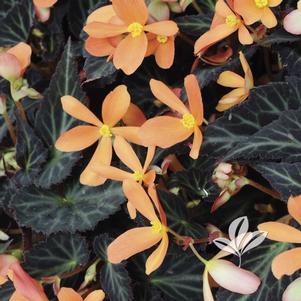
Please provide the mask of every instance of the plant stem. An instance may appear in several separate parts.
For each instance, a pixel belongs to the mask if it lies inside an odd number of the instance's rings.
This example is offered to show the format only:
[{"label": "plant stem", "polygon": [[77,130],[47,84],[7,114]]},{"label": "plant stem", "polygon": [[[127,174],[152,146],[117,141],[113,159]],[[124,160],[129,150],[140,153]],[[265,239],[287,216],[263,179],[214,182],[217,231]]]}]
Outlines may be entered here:
[{"label": "plant stem", "polygon": [[27,120],[25,111],[23,106],[21,102],[20,101],[16,101],[15,103],[18,110],[22,119],[24,120],[22,121],[26,121]]},{"label": "plant stem", "polygon": [[188,244],[190,245],[189,246],[196,257],[205,265],[206,265],[208,261],[203,258],[198,252],[195,248],[192,242]]},{"label": "plant stem", "polygon": [[257,189],[271,196],[276,199],[280,199],[280,197],[279,193],[271,189],[267,188],[260,184],[252,180],[248,179],[248,184]]},{"label": "plant stem", "polygon": [[169,232],[178,239],[180,240],[184,240],[184,237],[180,235],[174,231],[172,229],[168,228],[168,232]]},{"label": "plant stem", "polygon": [[16,136],[14,127],[10,118],[6,110],[5,110],[2,115],[7,126],[9,133],[10,136],[12,140],[14,145],[16,144]]},{"label": "plant stem", "polygon": [[196,1],[194,0],[192,3],[193,6],[198,13],[202,13],[203,11],[202,10]]},{"label": "plant stem", "polygon": [[207,125],[210,123],[204,118],[203,119],[203,123]]}]

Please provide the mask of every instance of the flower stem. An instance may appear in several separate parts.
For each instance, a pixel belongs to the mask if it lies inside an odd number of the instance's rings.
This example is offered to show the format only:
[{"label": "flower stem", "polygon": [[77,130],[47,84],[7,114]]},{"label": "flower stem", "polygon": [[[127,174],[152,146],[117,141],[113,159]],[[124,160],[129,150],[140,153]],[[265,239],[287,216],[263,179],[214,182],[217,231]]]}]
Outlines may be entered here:
[{"label": "flower stem", "polygon": [[23,106],[21,102],[20,101],[16,101],[15,103],[18,110],[23,121],[26,121],[27,120],[25,111]]},{"label": "flower stem", "polygon": [[14,145],[16,144],[16,136],[14,127],[10,118],[6,110],[5,110],[2,115],[7,126],[9,133],[10,136],[12,140]]},{"label": "flower stem", "polygon": [[168,228],[168,232],[169,232],[179,240],[184,240],[184,237],[180,235],[174,231],[172,229]]},{"label": "flower stem", "polygon": [[189,246],[196,257],[205,265],[207,265],[207,263],[208,261],[203,258],[198,252],[195,248],[192,242],[188,244],[190,245]]},{"label": "flower stem", "polygon": [[271,196],[276,199],[280,199],[280,194],[277,192],[271,189],[267,188],[260,184],[252,180],[248,179],[246,180],[248,180],[248,184],[253,187]]}]

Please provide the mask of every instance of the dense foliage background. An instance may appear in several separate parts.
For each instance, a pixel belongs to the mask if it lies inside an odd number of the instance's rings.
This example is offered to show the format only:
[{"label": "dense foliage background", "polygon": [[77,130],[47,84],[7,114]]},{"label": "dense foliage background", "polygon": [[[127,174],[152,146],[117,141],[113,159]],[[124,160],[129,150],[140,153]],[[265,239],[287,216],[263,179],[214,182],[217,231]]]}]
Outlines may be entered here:
[{"label": "dense foliage background", "polygon": [[[165,261],[158,271],[146,276],[144,272],[144,252],[123,263],[114,266],[106,261],[106,247],[113,238],[138,223],[143,224],[144,220],[131,221],[126,212],[120,183],[111,181],[100,187],[82,186],[78,177],[92,155],[93,147],[83,152],[64,153],[55,149],[54,143],[61,134],[79,122],[62,110],[60,98],[65,95],[72,95],[86,104],[98,115],[105,95],[120,83],[127,85],[132,101],[139,106],[148,117],[163,113],[166,107],[158,105],[149,89],[149,79],[155,78],[173,87],[182,88],[184,78],[196,63],[193,48],[194,41],[209,28],[214,11],[215,0],[195,1],[198,5],[189,5],[185,12],[171,15],[181,30],[176,39],[176,54],[173,66],[168,70],[159,69],[153,57],[147,58],[133,75],[127,76],[104,58],[91,57],[82,47],[87,35],[81,30],[89,13],[108,2],[104,0],[59,0],[51,10],[50,21],[40,23],[35,16],[32,0],[0,0],[0,47],[11,47],[22,41],[30,44],[33,50],[32,62],[25,75],[29,85],[44,95],[41,100],[21,99],[26,114],[26,122],[21,118],[11,97],[8,82],[0,78],[0,96],[6,98],[9,115],[15,126],[18,140],[15,146],[10,139],[5,121],[0,115],[1,169],[0,187],[1,229],[12,237],[9,243],[1,243],[1,253],[22,250],[24,257],[24,269],[36,278],[59,276],[64,286],[79,287],[87,269],[98,257],[96,280],[90,284],[92,288],[102,287],[111,301],[150,300],[172,300],[193,301],[202,299],[201,284],[202,267],[189,249],[185,251],[176,243],[171,243]],[[278,27],[269,30],[253,45],[242,47],[232,35],[211,49],[212,54],[219,52],[224,58],[222,64],[210,65],[200,60],[193,70],[202,88],[205,115],[210,124],[203,127],[204,139],[199,158],[195,161],[188,157],[189,147],[185,143],[166,150],[158,149],[152,165],[161,166],[162,160],[169,154],[175,154],[185,169],[177,172],[170,171],[163,177],[158,177],[167,189],[159,191],[161,202],[167,214],[169,226],[179,233],[199,239],[209,237],[205,225],[210,222],[226,233],[230,223],[238,217],[247,215],[253,230],[262,222],[277,219],[287,214],[286,203],[289,196],[301,194],[301,77],[300,37],[289,34],[282,29],[281,18],[287,11],[296,7],[296,1],[285,0],[276,10],[279,21]],[[280,300],[283,291],[296,275],[276,280],[269,269],[275,255],[292,246],[288,243],[266,242],[244,256],[242,266],[256,273],[263,280],[259,290],[251,296],[237,295],[221,288],[216,289],[216,301],[268,300]],[[212,173],[217,164],[224,161],[237,162],[247,170],[247,177],[278,192],[281,198],[276,199],[249,185],[245,186],[225,204],[213,213],[209,211],[220,190],[212,181]],[[219,75],[224,69],[242,73],[238,55],[240,49],[244,52],[254,74],[255,86],[248,100],[221,114],[214,110],[217,102],[228,90],[215,83]],[[213,245],[204,243],[196,246],[207,259],[219,252]],[[12,284],[7,283],[0,290],[0,301],[8,301],[13,289]],[[55,299],[50,285],[45,285],[51,300]],[[136,147],[138,154],[144,155],[143,147]],[[115,156],[114,163],[120,164]]]}]

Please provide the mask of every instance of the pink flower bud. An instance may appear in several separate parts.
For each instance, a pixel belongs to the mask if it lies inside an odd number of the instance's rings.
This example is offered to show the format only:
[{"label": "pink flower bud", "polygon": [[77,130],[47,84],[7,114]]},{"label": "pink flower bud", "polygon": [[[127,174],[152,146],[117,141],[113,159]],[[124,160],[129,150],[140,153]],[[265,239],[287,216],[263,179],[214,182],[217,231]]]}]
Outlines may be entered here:
[{"label": "pink flower bud", "polygon": [[301,10],[297,9],[287,15],[284,19],[283,24],[286,31],[292,34],[299,35],[301,34]]}]

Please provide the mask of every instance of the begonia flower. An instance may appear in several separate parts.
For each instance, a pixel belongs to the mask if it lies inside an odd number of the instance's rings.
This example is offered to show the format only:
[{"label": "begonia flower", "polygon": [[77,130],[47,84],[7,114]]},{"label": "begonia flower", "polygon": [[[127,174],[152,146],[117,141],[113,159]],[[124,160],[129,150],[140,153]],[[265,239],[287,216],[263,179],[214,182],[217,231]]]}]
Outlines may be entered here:
[{"label": "begonia flower", "polygon": [[13,82],[17,80],[22,77],[27,68],[30,64],[31,60],[30,61],[32,51],[30,46],[27,44],[22,42],[4,52],[0,53],[0,76],[9,81]]},{"label": "begonia flower", "polygon": [[[147,51],[148,41],[145,32],[150,32],[156,35],[169,37],[174,35],[179,31],[176,23],[172,21],[163,21],[150,24],[146,24],[148,17],[148,11],[144,0],[134,0],[130,1],[126,0],[112,0],[112,7],[118,19],[115,23],[110,22],[98,21],[89,23],[84,27],[84,31],[92,38],[113,38],[124,34],[124,38],[119,42],[114,51],[113,62],[117,69],[121,69],[128,75],[136,71],[141,64]],[[104,14],[104,11],[98,15]],[[98,55],[102,57],[107,55]]]},{"label": "begonia flower", "polygon": [[57,296],[58,300],[61,301],[103,301],[105,297],[105,296],[104,292],[101,290],[96,290],[92,292],[84,299],[75,291],[71,288],[68,288],[65,287],[61,288]]},{"label": "begonia flower", "polygon": [[[110,179],[118,181],[123,181],[127,179],[134,180],[140,184],[144,184],[147,186],[153,184],[155,179],[156,174],[154,170],[148,170],[150,164],[154,156],[155,152],[155,147],[149,147],[147,153],[145,161],[143,167],[138,158],[130,144],[126,141],[123,137],[117,136],[114,141],[114,150],[116,154],[119,158],[132,172],[125,171],[121,169],[111,166],[97,165],[93,170],[97,173],[104,178]],[[131,205],[129,201],[127,205],[131,218],[136,218],[136,210]]]},{"label": "begonia flower", "polygon": [[203,291],[204,301],[214,301],[209,282],[209,274],[215,282],[220,286],[232,292],[246,295],[254,293],[258,288],[261,282],[259,277],[255,274],[247,270],[241,268],[237,266],[231,262],[223,259],[219,259],[218,255],[212,259],[206,262],[205,269],[203,275]]},{"label": "begonia flower", "polygon": [[210,29],[206,32],[195,42],[194,51],[195,55],[202,54],[207,48],[216,43],[222,40],[237,31],[238,31],[238,36],[240,43],[244,45],[248,45],[253,43],[253,39],[240,16],[228,6],[224,0],[218,0],[215,7],[215,15],[212,22]]},{"label": "begonia flower", "polygon": [[130,104],[130,96],[125,85],[120,85],[107,95],[102,105],[102,122],[85,106],[78,100],[71,96],[63,96],[61,100],[62,102],[63,110],[73,117],[90,124],[91,125],[80,125],[62,134],[57,140],[55,145],[58,150],[66,152],[71,152],[83,150],[98,141],[98,145],[88,165],[82,173],[80,177],[80,182],[85,185],[96,186],[104,183],[106,179],[95,173],[92,168],[99,165],[110,166],[112,157],[112,138],[115,136],[121,136],[133,143],[139,143],[138,134],[138,127],[122,126],[117,125],[126,113]]},{"label": "begonia flower", "polygon": [[50,8],[59,0],[33,0],[33,1],[35,8],[35,13],[37,17],[40,22],[46,22],[49,20],[50,16]]},{"label": "begonia flower", "polygon": [[135,104],[134,103],[130,103],[130,105],[126,113],[123,117],[122,120],[124,123],[125,124],[129,126],[141,126],[146,120],[146,118],[144,114],[140,108]]},{"label": "begonia flower", "polygon": [[[278,279],[285,275],[291,275],[295,272],[301,268],[301,246],[293,249],[285,251],[276,256],[273,260],[272,265],[272,271],[275,277]],[[266,222],[258,225],[259,230],[268,232],[267,238],[276,241],[282,242],[297,243],[301,243],[301,231],[289,225],[278,222]],[[291,216],[301,225],[301,195],[295,197],[290,197],[288,201],[288,211]]]},{"label": "begonia flower", "polygon": [[[148,275],[160,267],[164,259],[167,252],[169,241],[167,231],[168,231],[165,214],[162,209],[154,187],[152,185],[148,190],[151,197],[151,200],[142,187],[136,182],[132,180],[125,180],[123,183],[123,189],[127,198],[136,209],[150,222],[151,226],[140,227],[129,230],[117,237],[108,247],[107,252],[109,262],[116,264],[138,253],[148,249],[160,242],[159,246],[151,253],[146,262],[146,274]],[[154,204],[160,215],[160,219],[158,218],[154,208]]]},{"label": "begonia flower", "polygon": [[292,34],[299,35],[301,34],[301,0],[297,2],[297,9],[291,12],[284,18],[283,23],[284,29],[288,32]]},{"label": "begonia flower", "polygon": [[239,57],[242,67],[244,71],[244,78],[237,74],[231,71],[225,71],[220,74],[217,83],[223,86],[227,87],[236,88],[230,92],[222,97],[219,101],[216,109],[221,112],[226,110],[240,103],[249,97],[250,91],[254,86],[254,81],[251,69],[243,53],[239,52]]},{"label": "begonia flower", "polygon": [[34,5],[40,8],[48,8],[53,6],[58,0],[33,0]]},{"label": "begonia flower", "polygon": [[271,28],[277,26],[277,20],[271,8],[280,5],[283,0],[234,0],[234,10],[243,17],[244,21],[246,25],[251,25],[256,22],[261,21],[267,28]]},{"label": "begonia flower", "polygon": [[13,263],[18,262],[17,258],[11,255],[1,254],[0,257],[0,285],[3,285],[6,281],[7,283],[8,277],[7,279],[8,272],[10,268],[10,267]]},{"label": "begonia flower", "polygon": [[143,144],[147,146],[158,146],[162,148],[167,148],[172,146],[185,140],[189,137],[194,134],[192,147],[189,155],[194,159],[198,158],[199,152],[203,137],[200,127],[203,122],[203,109],[202,98],[199,86],[196,78],[193,74],[186,76],[184,83],[188,98],[189,108],[187,108],[181,100],[176,96],[174,92],[167,87],[164,83],[153,79],[150,81],[150,85],[152,92],[156,98],[177,112],[181,117],[161,116],[152,118],[146,121],[139,130],[139,135]]}]

